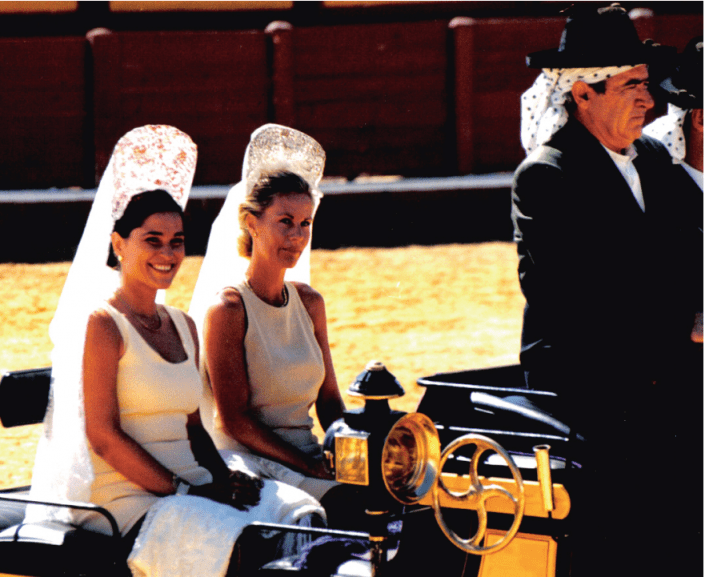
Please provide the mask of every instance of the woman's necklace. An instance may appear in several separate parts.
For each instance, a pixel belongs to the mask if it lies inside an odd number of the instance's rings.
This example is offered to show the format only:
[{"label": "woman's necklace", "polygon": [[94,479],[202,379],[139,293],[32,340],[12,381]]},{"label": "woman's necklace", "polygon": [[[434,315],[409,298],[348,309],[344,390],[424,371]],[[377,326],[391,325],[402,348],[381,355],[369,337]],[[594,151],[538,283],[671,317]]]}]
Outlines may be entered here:
[{"label": "woman's necklace", "polygon": [[117,299],[123,304],[127,311],[137,322],[141,327],[150,332],[158,332],[162,325],[162,319],[157,308],[157,317],[155,320],[153,316],[136,313],[123,297],[121,294],[116,292]]},{"label": "woman's necklace", "polygon": [[[276,306],[280,308],[284,307],[288,304],[289,298],[289,294],[285,284],[284,284],[281,294],[283,302],[279,305],[271,305]],[[245,284],[253,293],[259,297],[257,293],[253,288],[250,283],[248,279],[245,279]]]}]

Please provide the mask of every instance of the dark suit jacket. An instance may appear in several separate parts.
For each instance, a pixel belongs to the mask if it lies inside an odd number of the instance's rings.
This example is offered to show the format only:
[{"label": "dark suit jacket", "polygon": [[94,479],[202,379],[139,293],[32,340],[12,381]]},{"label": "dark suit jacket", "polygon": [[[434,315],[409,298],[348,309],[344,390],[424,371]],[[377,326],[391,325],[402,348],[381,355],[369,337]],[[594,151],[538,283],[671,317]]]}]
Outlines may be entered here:
[{"label": "dark suit jacket", "polygon": [[679,194],[673,183],[674,166],[664,146],[647,136],[634,142],[639,156],[633,161],[640,176],[646,210],[642,212],[625,180],[604,148],[578,121],[571,119],[548,143],[532,153],[515,172],[512,195],[512,216],[519,257],[519,278],[526,301],[522,339],[521,360],[530,387],[554,390],[572,403],[573,409],[602,405],[610,398],[610,405],[618,411],[646,385],[667,375],[670,353],[676,344],[688,340],[692,321],[676,297],[682,271],[672,256],[684,243],[683,225],[678,220],[679,203],[672,200]]},{"label": "dark suit jacket", "polygon": [[697,311],[702,312],[703,286],[703,192],[683,167],[679,165],[675,169],[674,186],[683,193],[679,197],[683,204],[684,224],[690,237],[688,251],[683,254],[683,266],[687,267],[692,277],[691,283],[694,288],[692,299]]}]

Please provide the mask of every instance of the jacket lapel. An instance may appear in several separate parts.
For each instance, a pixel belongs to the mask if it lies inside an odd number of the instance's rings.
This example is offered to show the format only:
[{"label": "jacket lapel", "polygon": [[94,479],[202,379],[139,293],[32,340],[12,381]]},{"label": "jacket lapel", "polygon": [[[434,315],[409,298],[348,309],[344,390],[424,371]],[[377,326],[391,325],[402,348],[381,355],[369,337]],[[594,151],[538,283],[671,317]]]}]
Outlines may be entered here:
[{"label": "jacket lapel", "polygon": [[[584,180],[589,184],[585,188],[591,196],[600,198],[600,202],[604,202],[603,210],[612,210],[620,214],[636,218],[643,217],[644,214],[637,202],[626,180],[608,153],[598,140],[577,120],[571,119],[561,133],[556,135],[561,137],[556,142],[557,148],[576,154],[576,160],[579,164]],[[635,164],[644,188],[643,179],[635,158]],[[584,201],[590,202],[589,198]]]}]

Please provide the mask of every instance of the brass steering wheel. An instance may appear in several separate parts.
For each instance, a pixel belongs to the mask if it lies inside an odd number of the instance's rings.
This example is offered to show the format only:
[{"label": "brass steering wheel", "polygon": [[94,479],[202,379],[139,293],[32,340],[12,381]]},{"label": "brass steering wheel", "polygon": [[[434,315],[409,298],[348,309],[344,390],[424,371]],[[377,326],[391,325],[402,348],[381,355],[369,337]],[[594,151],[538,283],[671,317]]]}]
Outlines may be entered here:
[{"label": "brass steering wheel", "polygon": [[[524,513],[525,495],[521,474],[510,456],[498,443],[487,437],[476,434],[468,434],[456,439],[448,445],[441,455],[438,478],[432,489],[432,502],[436,519],[442,531],[451,542],[465,552],[478,555],[495,553],[508,545],[517,533]],[[468,539],[463,539],[447,526],[442,514],[440,503],[440,493],[442,489],[452,500],[461,503],[477,512],[479,524],[476,534]],[[475,445],[476,447],[470,462],[470,486],[465,492],[455,492],[448,489],[443,482],[441,473],[449,456],[464,445]],[[480,545],[487,529],[487,514],[486,501],[492,498],[508,499],[513,505],[514,519],[510,528],[499,542],[489,546]],[[479,481],[478,468],[481,455],[488,450],[493,451],[502,457],[510,469],[518,492],[516,496],[503,487],[494,484],[484,485]]]}]

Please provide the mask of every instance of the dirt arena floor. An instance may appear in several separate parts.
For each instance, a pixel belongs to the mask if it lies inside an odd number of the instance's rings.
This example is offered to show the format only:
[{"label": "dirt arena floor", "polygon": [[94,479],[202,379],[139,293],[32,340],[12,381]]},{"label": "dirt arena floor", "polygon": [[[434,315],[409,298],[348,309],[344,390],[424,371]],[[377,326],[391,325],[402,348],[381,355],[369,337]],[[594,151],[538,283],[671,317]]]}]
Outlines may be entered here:
[{"label": "dirt arena floor", "polygon": [[[524,300],[520,292],[516,271],[517,259],[515,247],[511,242],[423,247],[415,246],[390,249],[365,249],[315,250],[312,254],[312,285],[323,294],[326,300],[331,348],[339,385],[349,408],[360,402],[346,394],[349,385],[371,359],[383,361],[404,387],[406,395],[391,402],[393,409],[413,411],[423,391],[415,380],[436,373],[517,363]],[[51,345],[48,336],[48,327],[56,307],[69,262],[43,265],[0,264],[0,316],[0,369],[19,369],[49,366]],[[6,430],[0,427],[0,488],[28,484],[40,425]],[[201,257],[188,257],[167,297],[167,303],[187,310],[201,262]]]}]

